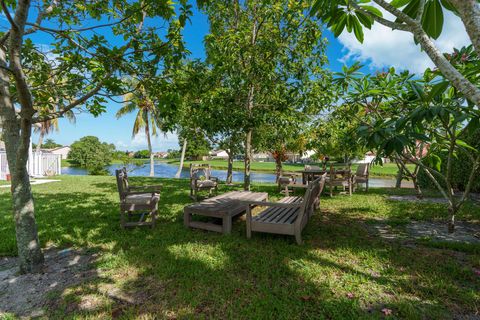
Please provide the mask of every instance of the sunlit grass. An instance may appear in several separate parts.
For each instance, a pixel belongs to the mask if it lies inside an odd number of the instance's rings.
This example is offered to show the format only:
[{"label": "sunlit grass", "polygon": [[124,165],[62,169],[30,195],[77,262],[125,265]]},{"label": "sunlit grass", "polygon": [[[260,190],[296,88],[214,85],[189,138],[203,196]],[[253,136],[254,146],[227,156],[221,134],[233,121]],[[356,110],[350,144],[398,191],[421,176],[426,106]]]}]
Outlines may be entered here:
[{"label": "sunlit grass", "polygon": [[[132,178],[132,183],[163,183],[158,224],[154,229],[142,228],[123,230],[119,227],[118,198],[114,177],[62,176],[62,182],[33,186],[36,201],[39,235],[43,246],[51,244],[61,247],[76,247],[99,253],[97,266],[101,272],[101,278],[58,293],[47,310],[49,318],[91,318],[100,319],[116,317],[211,318],[339,319],[382,318],[382,308],[392,309],[394,317],[417,319],[449,319],[456,315],[475,314],[480,303],[480,279],[472,270],[480,266],[479,246],[465,250],[460,246],[454,250],[438,248],[422,241],[405,245],[399,242],[386,242],[368,232],[367,226],[378,221],[400,227],[412,220],[441,220],[447,216],[443,205],[388,201],[386,195],[396,193],[412,193],[409,189],[400,191],[372,189],[370,193],[357,192],[352,197],[337,195],[332,198],[323,195],[321,211],[316,213],[304,231],[305,244],[299,247],[291,237],[254,233],[252,240],[246,239],[244,219],[235,221],[231,235],[187,229],[183,225],[183,207],[191,202],[188,193],[188,180]],[[7,189],[0,189],[0,255],[12,255],[16,253],[13,219],[10,210],[10,196]],[[479,222],[480,214],[479,207],[469,202],[457,218]],[[104,291],[113,286],[139,303],[121,303],[109,297]],[[266,191],[274,201],[279,195],[275,185],[254,185],[254,191]],[[91,311],[81,310],[80,305],[90,297],[98,306]],[[222,186],[220,192],[232,189]]]}]

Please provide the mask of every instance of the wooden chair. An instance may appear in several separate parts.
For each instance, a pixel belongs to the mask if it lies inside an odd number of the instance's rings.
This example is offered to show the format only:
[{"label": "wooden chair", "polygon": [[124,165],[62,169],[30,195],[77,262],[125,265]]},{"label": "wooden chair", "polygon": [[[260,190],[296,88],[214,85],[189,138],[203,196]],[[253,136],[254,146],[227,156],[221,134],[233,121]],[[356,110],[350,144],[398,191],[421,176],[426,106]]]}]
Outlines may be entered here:
[{"label": "wooden chair", "polygon": [[351,172],[350,167],[344,169],[339,171],[336,170],[333,165],[331,165],[328,178],[327,180],[327,184],[329,187],[330,196],[332,197],[333,195],[333,189],[337,187],[342,187],[344,192],[348,187],[348,193],[351,197],[352,193],[352,187]]},{"label": "wooden chair", "polygon": [[[150,226],[153,228],[155,225],[158,212],[158,204],[160,197],[161,185],[151,186],[130,186],[128,180],[128,175],[125,167],[115,171],[116,178],[120,201],[121,228],[137,226]],[[140,216],[137,221],[129,221],[135,216]],[[151,221],[145,221],[149,216],[151,217]]]},{"label": "wooden chair", "polygon": [[297,178],[295,174],[293,174],[289,176],[280,176],[277,183],[278,184],[278,188],[280,192],[285,194],[285,196],[289,196],[290,191],[291,192],[293,193],[295,188],[303,188],[303,189],[307,187],[307,185],[297,181]]},{"label": "wooden chair", "polygon": [[365,164],[363,163],[358,165],[356,172],[352,177],[352,183],[354,190],[354,192],[360,183],[364,183],[366,191],[368,192],[369,186],[369,164]]},{"label": "wooden chair", "polygon": [[[301,234],[308,221],[318,207],[320,202],[319,198],[325,183],[325,174],[311,183],[308,187],[303,197],[285,197],[277,202],[270,202],[252,201],[248,202],[246,222],[247,232],[247,238],[251,238],[252,231],[277,234],[294,235],[296,240],[297,244],[302,244],[302,239]],[[256,216],[252,216],[252,205],[268,207]]]},{"label": "wooden chair", "polygon": [[211,168],[209,164],[190,164],[190,196],[193,200],[197,201],[197,195],[199,191],[204,190],[208,190],[210,197],[212,190],[215,190],[215,194],[219,193],[218,192],[218,177],[211,177]]}]

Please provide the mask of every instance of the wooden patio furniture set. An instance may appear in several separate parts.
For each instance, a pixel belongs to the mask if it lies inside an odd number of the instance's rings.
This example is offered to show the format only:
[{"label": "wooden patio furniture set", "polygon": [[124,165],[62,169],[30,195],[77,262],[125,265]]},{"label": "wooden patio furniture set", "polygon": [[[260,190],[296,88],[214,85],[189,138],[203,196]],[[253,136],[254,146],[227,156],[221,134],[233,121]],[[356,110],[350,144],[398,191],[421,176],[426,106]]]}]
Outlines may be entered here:
[{"label": "wooden patio furniture set", "polygon": [[298,172],[302,174],[302,180],[298,182],[296,175],[280,177],[278,181],[278,186],[280,190],[288,196],[290,192],[294,192],[297,189],[305,189],[310,182],[322,175],[326,175],[326,180],[325,184],[329,189],[330,196],[333,196],[334,189],[341,186],[342,190],[350,195],[358,188],[359,184],[365,184],[366,191],[368,191],[369,183],[369,164],[359,164],[355,173],[353,175],[349,166],[341,168],[335,168],[332,164],[328,170],[326,167],[322,168],[315,166],[306,165],[304,170]]},{"label": "wooden patio furniture set", "polygon": [[[207,198],[199,202],[184,207],[184,226],[191,228],[195,228],[218,232],[225,234],[231,233],[233,219],[246,213],[246,229],[247,237],[251,238],[252,232],[259,232],[289,235],[294,236],[298,244],[302,243],[301,233],[315,211],[320,205],[320,196],[326,182],[327,173],[325,173],[308,182],[303,196],[286,196],[277,202],[269,202],[267,193],[261,192],[239,191],[233,191]],[[127,169],[116,170],[116,178],[120,201],[121,226],[124,228],[138,226],[154,226],[157,218],[161,186],[133,186],[129,184]],[[190,165],[190,195],[196,202],[198,191],[207,190],[210,196],[213,191],[217,192],[219,180],[211,175],[211,169],[209,165]],[[221,224],[194,219],[195,216],[201,216],[201,219],[216,218]],[[263,207],[257,215],[251,214],[255,207]]]}]

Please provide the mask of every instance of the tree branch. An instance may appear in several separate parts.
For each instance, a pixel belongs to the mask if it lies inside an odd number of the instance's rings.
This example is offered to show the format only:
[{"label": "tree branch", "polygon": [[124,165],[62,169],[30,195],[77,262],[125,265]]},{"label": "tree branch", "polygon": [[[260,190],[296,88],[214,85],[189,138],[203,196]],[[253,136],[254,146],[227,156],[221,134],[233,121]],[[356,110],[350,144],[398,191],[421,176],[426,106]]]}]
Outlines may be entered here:
[{"label": "tree branch", "polygon": [[477,54],[480,58],[480,7],[479,3],[474,0],[449,0],[452,4],[457,10],[459,14],[467,32],[471,40]]},{"label": "tree branch", "polygon": [[7,19],[13,28],[17,30],[20,28],[11,16],[7,6],[4,0],[2,0],[1,3],[1,5]]},{"label": "tree branch", "polygon": [[378,16],[368,11],[363,9],[363,8],[353,1],[348,3],[354,8],[354,9],[359,11],[375,20],[377,22],[392,29],[396,30],[400,30],[404,31],[411,32],[411,30],[408,25],[403,24],[388,20]]}]

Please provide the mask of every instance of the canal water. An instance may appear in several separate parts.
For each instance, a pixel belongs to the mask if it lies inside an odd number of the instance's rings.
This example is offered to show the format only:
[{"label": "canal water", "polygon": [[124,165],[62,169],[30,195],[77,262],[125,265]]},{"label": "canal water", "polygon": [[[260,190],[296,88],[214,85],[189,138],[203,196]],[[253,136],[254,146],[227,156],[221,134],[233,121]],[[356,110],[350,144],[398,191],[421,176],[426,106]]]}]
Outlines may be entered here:
[{"label": "canal water", "polygon": [[[173,178],[177,172],[178,166],[173,165],[162,162],[155,162],[155,177],[168,178]],[[275,174],[271,173],[256,172],[252,172],[251,176],[253,182],[264,183],[275,183]],[[133,165],[128,166],[129,174],[131,176],[149,176],[150,170],[149,162],[144,165],[137,166]],[[395,180],[388,178],[369,178],[370,183],[368,184],[372,187],[395,187]],[[87,175],[87,171],[85,169],[76,167],[62,167],[62,174],[67,175]],[[220,180],[225,181],[227,173],[227,170],[212,169],[212,175],[219,178]],[[233,171],[233,181],[238,183],[243,182],[244,176],[243,171]],[[118,164],[114,165],[110,165],[107,169],[110,174],[114,175],[116,169],[120,168],[124,165]],[[181,178],[189,178],[189,168],[184,168],[181,173]]]}]

